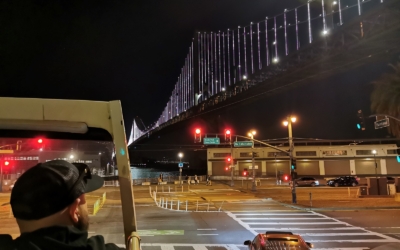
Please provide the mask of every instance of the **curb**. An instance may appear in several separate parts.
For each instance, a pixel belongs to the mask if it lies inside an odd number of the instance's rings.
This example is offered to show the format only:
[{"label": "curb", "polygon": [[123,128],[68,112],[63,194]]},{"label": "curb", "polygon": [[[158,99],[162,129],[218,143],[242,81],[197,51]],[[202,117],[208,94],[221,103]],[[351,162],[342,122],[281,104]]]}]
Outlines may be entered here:
[{"label": "curb", "polygon": [[284,203],[277,201],[275,201],[283,206],[293,208],[300,210],[307,211],[351,211],[370,210],[400,210],[400,206],[396,206],[376,207],[329,207],[321,208],[305,207],[287,204],[288,203]]}]

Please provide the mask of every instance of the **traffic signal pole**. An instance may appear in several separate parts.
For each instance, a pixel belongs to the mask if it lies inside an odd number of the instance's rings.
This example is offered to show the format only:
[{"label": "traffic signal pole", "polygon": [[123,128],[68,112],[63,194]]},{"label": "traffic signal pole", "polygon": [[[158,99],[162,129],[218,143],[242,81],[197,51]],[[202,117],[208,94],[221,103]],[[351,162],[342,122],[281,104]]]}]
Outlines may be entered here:
[{"label": "traffic signal pole", "polygon": [[234,165],[233,152],[232,141],[230,142],[231,150],[231,182],[230,186],[233,187],[234,185],[234,176],[233,178],[234,174],[233,176],[234,169]]},{"label": "traffic signal pole", "polygon": [[292,203],[296,203],[296,188],[295,186],[294,179],[295,173],[294,175],[295,169],[292,169],[293,153],[294,146],[293,145],[292,126],[292,122],[290,117],[287,118],[288,124],[288,131],[289,139],[288,137],[289,143],[289,156],[290,160],[289,162],[291,174],[292,188]]}]

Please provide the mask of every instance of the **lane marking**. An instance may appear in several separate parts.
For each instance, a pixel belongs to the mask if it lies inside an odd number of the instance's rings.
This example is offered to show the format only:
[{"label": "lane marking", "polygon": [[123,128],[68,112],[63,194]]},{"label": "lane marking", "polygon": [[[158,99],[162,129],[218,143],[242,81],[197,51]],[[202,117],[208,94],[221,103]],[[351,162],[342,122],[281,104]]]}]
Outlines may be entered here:
[{"label": "lane marking", "polygon": [[[192,247],[196,250],[209,250],[205,247],[222,247],[227,249],[228,250],[240,250],[239,246],[240,247],[245,247],[244,245],[226,244],[200,244],[180,243],[142,243],[139,245],[147,247],[148,246],[152,246],[161,247],[162,250],[175,250],[174,246],[175,247]],[[312,248],[315,250],[368,250],[371,248],[367,247],[342,247],[338,248]],[[125,248],[125,244],[116,244],[118,247]]]},{"label": "lane marking", "polygon": [[250,232],[254,234],[254,236],[258,235],[258,233],[256,231],[251,228],[250,227],[247,223],[245,223],[238,218],[234,214],[230,212],[226,212],[226,214],[234,220],[236,221],[246,229]]},{"label": "lane marking", "polygon": [[214,235],[212,236],[216,235],[220,235],[218,234],[196,234],[199,236],[207,236]]},{"label": "lane marking", "polygon": [[363,228],[357,227],[340,227],[322,228],[291,228],[293,227],[287,228],[283,228],[279,227],[281,228],[251,228],[254,230],[266,231],[281,230],[294,230],[292,231],[299,230],[360,230],[364,231]]},{"label": "lane marking", "polygon": [[[257,216],[274,215],[272,216],[279,215],[296,215],[300,215],[313,216],[317,216],[317,215],[307,212],[290,213],[257,213],[241,214],[236,213],[232,212],[235,216]],[[290,211],[292,211],[291,209]]]},{"label": "lane marking", "polygon": [[316,225],[323,225],[340,224],[347,224],[344,222],[252,222],[246,224],[253,225],[261,225],[265,224],[270,225],[306,225],[311,224]]},{"label": "lane marking", "polygon": [[[372,233],[377,236],[378,236],[388,241],[385,242],[400,242],[400,240],[383,234],[381,233],[373,232],[364,228],[363,230],[367,232]],[[312,211],[312,213],[322,216],[326,218],[329,218],[335,221],[343,223],[343,222],[339,221],[338,219],[332,218],[322,214]],[[349,226],[354,226],[348,223],[344,223],[345,224]],[[353,241],[356,242],[360,242],[358,241]],[[381,241],[380,239],[379,242]],[[371,242],[373,242],[372,240]]]},{"label": "lane marking", "polygon": [[327,220],[329,219],[317,217],[313,218],[303,218],[297,217],[285,218],[281,218],[272,217],[268,218],[239,218],[242,220]]},{"label": "lane marking", "polygon": [[214,228],[210,228],[208,229],[196,229],[199,230],[218,230]]}]

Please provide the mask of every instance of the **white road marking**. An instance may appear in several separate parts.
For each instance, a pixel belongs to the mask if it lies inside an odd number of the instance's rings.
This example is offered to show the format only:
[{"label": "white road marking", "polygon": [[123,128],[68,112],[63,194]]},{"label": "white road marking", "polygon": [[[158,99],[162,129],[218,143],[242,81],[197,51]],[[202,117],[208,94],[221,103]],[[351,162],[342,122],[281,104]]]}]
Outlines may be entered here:
[{"label": "white road marking", "polygon": [[322,228],[295,228],[291,227],[289,228],[251,228],[254,230],[266,231],[283,230],[295,231],[298,230],[363,230],[363,228],[357,227],[340,227]]},{"label": "white road marking", "polygon": [[261,225],[265,224],[270,225],[288,225],[286,224],[295,225],[307,225],[311,224],[316,225],[314,224],[323,225],[340,224],[347,224],[344,222],[251,222],[246,224],[253,225]]},{"label": "white road marking", "polygon": [[199,230],[218,230],[214,228],[210,228],[208,229],[196,229]]},{"label": "white road marking", "polygon": [[250,232],[254,234],[255,235],[259,234],[254,230],[251,228],[250,227],[247,223],[244,223],[241,219],[237,218],[234,214],[230,212],[226,212],[228,216],[232,218],[232,219],[236,221]]},{"label": "white road marking", "polygon": [[199,236],[206,236],[215,235],[219,235],[217,234],[196,234]]},{"label": "white road marking", "polygon": [[[267,208],[263,209],[265,210],[268,210],[268,212],[284,212],[286,211],[291,212],[295,212],[300,210],[290,209],[285,209],[275,210],[271,210]],[[235,213],[236,216],[236,212],[238,215],[242,215],[238,213],[243,213],[243,211],[239,211],[231,210],[228,212],[233,213]],[[261,212],[257,210],[251,211],[253,210],[248,210],[248,212],[253,213]],[[263,214],[259,214],[257,215],[261,215]],[[303,212],[298,212],[301,213]],[[244,215],[246,214],[241,214]]]},{"label": "white road marking", "polygon": [[[239,250],[239,247],[245,247],[244,245],[228,244],[201,244],[179,243],[141,243],[140,245],[145,247],[150,246],[156,246],[161,247],[162,250],[175,250],[174,246],[175,247],[192,247],[196,250],[208,250],[207,247],[220,247],[225,248],[228,250]],[[313,248],[313,250],[368,250],[371,248],[365,247],[343,247],[339,248]],[[118,247],[125,248],[125,244],[117,244]]]},{"label": "white road marking", "polygon": [[170,245],[161,245],[161,250],[174,250],[174,247]]},{"label": "white road marking", "polygon": [[314,218],[302,218],[298,217],[284,218],[269,217],[271,218],[266,217],[268,218],[239,218],[242,220],[328,220],[325,218],[316,217]]},{"label": "white road marking", "polygon": [[[302,212],[294,213],[258,213],[240,214],[232,212],[231,212],[232,213],[236,216],[263,216],[267,215],[274,216],[278,215],[280,216],[285,215],[283,216],[292,215],[300,215],[313,216],[317,216],[317,215],[307,212],[306,213]],[[291,211],[295,211],[293,210],[288,210]],[[280,209],[279,211],[281,211]]]}]

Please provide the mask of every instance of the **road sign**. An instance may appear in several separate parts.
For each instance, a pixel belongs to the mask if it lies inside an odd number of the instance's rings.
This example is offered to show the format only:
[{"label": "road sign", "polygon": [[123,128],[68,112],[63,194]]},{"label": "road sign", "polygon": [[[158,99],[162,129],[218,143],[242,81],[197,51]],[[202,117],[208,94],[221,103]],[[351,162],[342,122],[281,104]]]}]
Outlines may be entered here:
[{"label": "road sign", "polygon": [[251,141],[235,141],[234,143],[234,147],[251,147],[253,146],[253,142]]},{"label": "road sign", "polygon": [[378,120],[374,122],[375,126],[375,129],[378,129],[390,126],[389,120],[390,119],[386,117],[385,119]]},{"label": "road sign", "polygon": [[178,165],[178,167],[182,168],[184,166],[183,162],[179,162]]},{"label": "road sign", "polygon": [[208,145],[216,145],[220,144],[220,138],[203,138],[203,144]]}]

